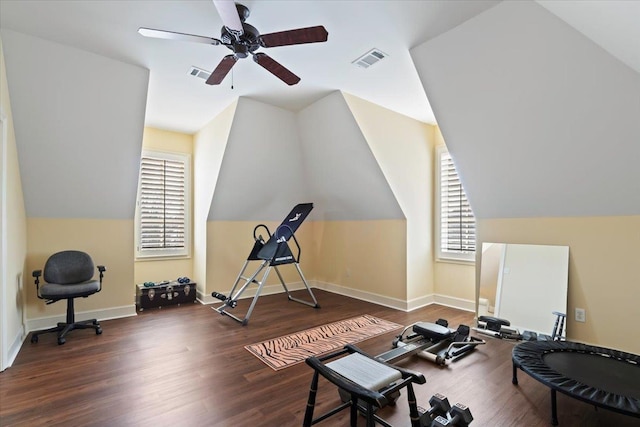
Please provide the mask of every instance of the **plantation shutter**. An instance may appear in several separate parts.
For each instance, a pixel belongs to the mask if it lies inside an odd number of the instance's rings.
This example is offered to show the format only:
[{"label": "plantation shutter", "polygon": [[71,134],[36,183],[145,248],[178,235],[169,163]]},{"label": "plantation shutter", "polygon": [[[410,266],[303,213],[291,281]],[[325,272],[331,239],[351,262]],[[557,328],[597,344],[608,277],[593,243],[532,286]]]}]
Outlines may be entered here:
[{"label": "plantation shutter", "polygon": [[474,253],[476,244],[475,227],[475,219],[452,159],[448,152],[443,151],[440,156],[440,205],[441,209],[440,216],[440,244],[442,253],[465,254]]},{"label": "plantation shutter", "polygon": [[141,164],[139,210],[140,219],[139,226],[139,251],[185,248],[185,165],[184,161],[147,157],[142,157]]}]

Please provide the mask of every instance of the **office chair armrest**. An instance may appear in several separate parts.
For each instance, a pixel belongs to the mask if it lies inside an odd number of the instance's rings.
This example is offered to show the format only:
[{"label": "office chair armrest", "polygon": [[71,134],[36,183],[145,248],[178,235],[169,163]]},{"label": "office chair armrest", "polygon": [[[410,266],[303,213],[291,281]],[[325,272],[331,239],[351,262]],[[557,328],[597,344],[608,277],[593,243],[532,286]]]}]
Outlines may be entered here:
[{"label": "office chair armrest", "polygon": [[39,285],[40,281],[39,278],[42,274],[42,270],[34,270],[32,273],[32,277],[36,278],[35,279],[35,283],[37,290],[37,296],[39,299],[43,299],[40,295],[39,289]]},{"label": "office chair armrest", "polygon": [[99,272],[100,287],[98,291],[96,292],[100,292],[102,287],[102,284],[104,273],[106,270],[106,268],[102,265],[98,265],[97,268]]}]

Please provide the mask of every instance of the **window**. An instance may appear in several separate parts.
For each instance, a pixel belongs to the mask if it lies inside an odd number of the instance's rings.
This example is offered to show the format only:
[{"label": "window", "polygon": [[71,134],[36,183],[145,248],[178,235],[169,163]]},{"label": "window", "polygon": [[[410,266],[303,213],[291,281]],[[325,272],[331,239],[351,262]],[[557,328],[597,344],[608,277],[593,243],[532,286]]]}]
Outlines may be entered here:
[{"label": "window", "polygon": [[175,256],[188,256],[190,245],[190,157],[184,154],[180,154],[143,151],[140,166],[140,171],[138,195],[136,210],[136,257],[141,258]]},{"label": "window", "polygon": [[475,232],[475,219],[451,157],[445,147],[439,147],[437,151],[437,195],[436,199],[437,207],[437,241],[436,254],[438,259],[446,260],[475,261],[475,247],[476,243]]}]

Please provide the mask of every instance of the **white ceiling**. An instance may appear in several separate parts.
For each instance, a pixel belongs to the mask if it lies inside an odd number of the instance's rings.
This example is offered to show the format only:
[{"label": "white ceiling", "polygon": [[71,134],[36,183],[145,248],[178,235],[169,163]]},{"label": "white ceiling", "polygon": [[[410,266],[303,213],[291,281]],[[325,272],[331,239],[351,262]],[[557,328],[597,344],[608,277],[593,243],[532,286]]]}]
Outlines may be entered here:
[{"label": "white ceiling", "polygon": [[[150,69],[150,79],[146,115],[146,125],[190,133],[196,132],[240,95],[294,111],[299,110],[335,90],[342,90],[423,122],[436,123],[409,53],[410,48],[458,25],[497,3],[493,1],[345,1],[243,0],[252,13],[246,21],[265,33],[323,24],[330,35],[327,43],[260,49],[302,78],[298,85],[289,87],[248,58],[236,64],[233,70],[233,90],[230,73],[220,86],[207,86],[203,80],[188,75],[189,67],[195,66],[211,71],[228,51],[225,47],[145,38],[136,32],[140,26],[219,38],[222,24],[212,1],[155,1],[147,0],[125,1],[22,1],[0,0],[0,26],[82,49]],[[366,70],[351,64],[353,60],[375,47],[388,54],[388,58]]]},{"label": "white ceiling", "polygon": [[[437,1],[328,0],[320,1],[273,0],[243,0],[252,12],[247,21],[263,33],[324,24],[330,35],[327,43],[260,49],[303,78],[298,85],[289,87],[249,59],[240,62],[233,68],[233,90],[230,73],[220,86],[207,86],[203,80],[187,75],[191,65],[211,71],[228,51],[225,47],[145,38],[136,33],[140,26],[219,38],[222,23],[211,0],[192,1],[144,0],[122,1],[0,0],[0,26],[150,69],[150,76],[145,125],[190,133],[196,132],[240,95],[294,111],[303,108],[332,91],[341,90],[426,123],[435,123],[434,116],[409,53],[410,49],[455,27],[500,2],[479,0]],[[640,1],[538,1],[543,6],[640,73]],[[375,47],[388,54],[388,58],[366,70],[351,64],[353,60]]]}]

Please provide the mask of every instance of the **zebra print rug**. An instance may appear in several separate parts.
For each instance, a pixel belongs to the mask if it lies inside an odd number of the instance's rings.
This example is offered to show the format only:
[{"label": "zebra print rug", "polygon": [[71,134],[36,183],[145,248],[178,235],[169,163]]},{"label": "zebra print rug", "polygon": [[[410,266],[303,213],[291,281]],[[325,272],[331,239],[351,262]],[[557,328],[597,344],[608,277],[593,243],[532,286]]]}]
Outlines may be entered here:
[{"label": "zebra print rug", "polygon": [[402,327],[401,325],[368,315],[365,315],[328,324],[318,327],[301,331],[296,333],[245,346],[246,349],[266,364],[276,371],[304,361],[308,357],[323,354],[342,347],[347,344],[363,341],[367,339]]}]

